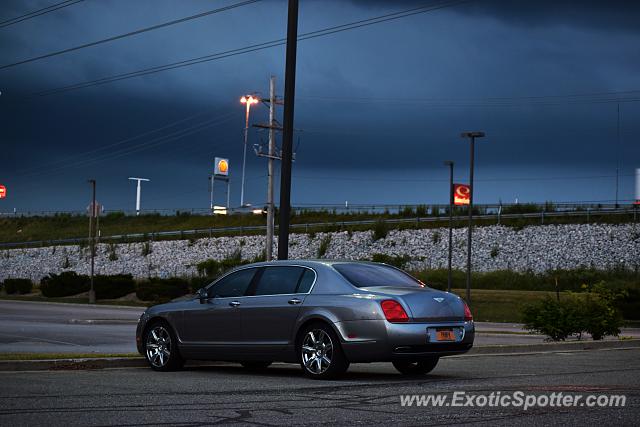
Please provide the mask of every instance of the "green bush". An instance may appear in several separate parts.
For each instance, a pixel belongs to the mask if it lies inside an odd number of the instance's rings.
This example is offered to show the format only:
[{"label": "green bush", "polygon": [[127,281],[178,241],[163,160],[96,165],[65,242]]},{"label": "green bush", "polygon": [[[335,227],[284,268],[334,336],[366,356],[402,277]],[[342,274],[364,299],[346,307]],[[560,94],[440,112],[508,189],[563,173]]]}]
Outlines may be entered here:
[{"label": "green bush", "polygon": [[403,268],[410,260],[411,262],[411,257],[407,255],[400,255],[394,256],[378,253],[372,254],[372,262],[378,262],[383,263],[394,266],[398,268]]},{"label": "green bush", "polygon": [[89,277],[85,275],[79,275],[73,271],[68,271],[57,274],[50,274],[42,279],[41,280],[40,289],[43,296],[48,297],[62,297],[74,295],[88,291],[90,287]]},{"label": "green bush", "polygon": [[141,300],[146,301],[153,301],[164,302],[187,294],[191,292],[190,286],[187,280],[179,278],[170,278],[166,279],[154,278],[150,279],[139,283],[136,292],[137,297]]},{"label": "green bush", "polygon": [[317,254],[317,258],[323,258],[326,253],[328,250],[331,243],[332,238],[330,234],[328,234],[321,239]]},{"label": "green bush", "polygon": [[547,336],[554,341],[564,340],[568,337],[574,335],[581,337],[583,333],[589,333],[594,340],[600,340],[609,335],[617,336],[623,323],[623,319],[621,314],[614,304],[616,300],[622,297],[626,293],[609,290],[605,287],[604,283],[598,283],[582,293],[569,293],[559,300],[549,297],[537,303],[526,306],[523,311],[523,319],[526,329],[539,332]]},{"label": "green bush", "polygon": [[30,279],[12,278],[14,279],[9,278],[4,280],[3,285],[5,290],[7,294],[27,294],[31,292],[33,287],[33,283]]},{"label": "green bush", "polygon": [[373,237],[374,241],[386,238],[386,237],[388,233],[388,228],[387,223],[383,220],[378,220],[374,222],[373,231]]},{"label": "green bush", "polygon": [[122,274],[120,275],[98,275],[94,276],[94,288],[96,296],[96,299],[114,299],[122,297],[136,291],[135,282],[131,274]]},{"label": "green bush", "polygon": [[580,333],[582,328],[581,321],[575,299],[571,298],[558,301],[550,296],[539,302],[525,306],[523,310],[523,320],[525,329],[543,334],[547,336],[554,341],[559,341],[564,340],[570,336]]},{"label": "green bush", "polygon": [[241,251],[237,249],[231,256],[219,261],[213,259],[209,259],[196,264],[196,266],[198,273],[201,277],[211,278],[216,277],[230,270],[245,264],[264,261],[266,258],[266,253],[263,251],[253,259],[249,260],[243,260]]}]

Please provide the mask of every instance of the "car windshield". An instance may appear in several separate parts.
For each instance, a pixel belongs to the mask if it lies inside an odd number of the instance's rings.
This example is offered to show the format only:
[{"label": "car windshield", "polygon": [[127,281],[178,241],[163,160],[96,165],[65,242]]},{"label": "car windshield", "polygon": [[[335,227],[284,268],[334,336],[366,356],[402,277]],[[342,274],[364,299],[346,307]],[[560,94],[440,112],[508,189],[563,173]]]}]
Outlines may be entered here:
[{"label": "car windshield", "polygon": [[389,266],[378,264],[352,263],[333,264],[333,267],[352,284],[357,287],[393,286],[408,287],[423,287],[423,284],[408,274],[398,269]]}]

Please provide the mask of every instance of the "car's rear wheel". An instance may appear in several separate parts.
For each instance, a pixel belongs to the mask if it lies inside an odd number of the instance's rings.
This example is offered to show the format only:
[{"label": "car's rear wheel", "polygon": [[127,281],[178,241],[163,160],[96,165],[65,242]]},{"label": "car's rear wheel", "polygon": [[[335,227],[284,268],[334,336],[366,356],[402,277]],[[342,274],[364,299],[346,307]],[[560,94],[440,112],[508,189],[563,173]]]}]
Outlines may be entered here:
[{"label": "car's rear wheel", "polygon": [[316,379],[329,379],[334,378],[345,372],[348,368],[349,364],[342,350],[338,337],[331,327],[322,323],[319,323],[308,326],[303,332],[299,341],[299,355],[301,362],[301,366],[304,372],[308,377]]},{"label": "car's rear wheel", "polygon": [[246,362],[241,362],[241,365],[247,369],[253,371],[260,371],[265,369],[273,363],[270,361],[244,361]]},{"label": "car's rear wheel", "polygon": [[184,361],[180,355],[177,346],[177,339],[171,327],[167,324],[163,322],[158,322],[149,326],[146,332],[144,341],[145,345],[145,357],[151,368],[158,371],[170,371],[180,369],[184,365]]},{"label": "car's rear wheel", "polygon": [[415,361],[396,361],[392,362],[394,367],[401,373],[404,375],[423,375],[428,373],[432,371],[436,366],[439,360],[438,356]]}]

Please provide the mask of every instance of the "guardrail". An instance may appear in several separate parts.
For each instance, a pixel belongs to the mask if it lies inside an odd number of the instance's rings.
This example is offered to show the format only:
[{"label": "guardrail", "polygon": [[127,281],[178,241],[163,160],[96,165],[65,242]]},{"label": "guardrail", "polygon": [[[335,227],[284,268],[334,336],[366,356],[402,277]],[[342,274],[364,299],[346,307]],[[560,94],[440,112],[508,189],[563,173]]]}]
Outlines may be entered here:
[{"label": "guardrail", "polygon": [[[485,220],[496,220],[498,225],[504,219],[524,219],[539,218],[542,225],[546,218],[567,217],[577,217],[586,216],[588,222],[593,217],[605,215],[618,215],[633,214],[635,223],[639,211],[638,206],[628,208],[609,208],[563,211],[503,214],[499,211],[495,213],[475,215],[473,217],[474,221]],[[142,239],[149,240],[155,240],[159,238],[172,237],[209,236],[229,233],[266,232],[266,225],[258,225],[254,226],[239,226],[169,231],[142,233],[122,234],[98,237],[100,243],[128,240],[138,241]],[[448,222],[448,216],[429,216],[427,217],[399,218],[382,218],[362,220],[304,223],[294,223],[289,225],[292,231],[301,230],[306,233],[319,228],[346,227],[353,226],[372,225],[382,221],[387,224],[400,224],[440,222]],[[8,248],[31,247],[89,243],[89,238],[69,238],[67,239],[44,240],[24,242],[0,243],[0,248]],[[452,220],[457,222],[468,220],[468,215],[455,215]],[[280,228],[276,225],[276,231]]]}]

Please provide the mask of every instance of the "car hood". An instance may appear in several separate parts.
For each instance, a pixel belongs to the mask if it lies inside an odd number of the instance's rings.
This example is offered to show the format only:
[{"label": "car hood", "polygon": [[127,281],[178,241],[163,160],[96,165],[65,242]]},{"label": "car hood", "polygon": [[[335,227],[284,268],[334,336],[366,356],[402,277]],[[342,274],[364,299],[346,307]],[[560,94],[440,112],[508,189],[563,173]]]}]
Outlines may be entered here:
[{"label": "car hood", "polygon": [[433,289],[428,287],[422,288],[413,288],[394,286],[381,286],[376,287],[360,288],[370,293],[383,297],[387,297],[398,300],[405,306],[412,321],[457,321],[464,320],[464,303],[461,298],[454,294]]}]

